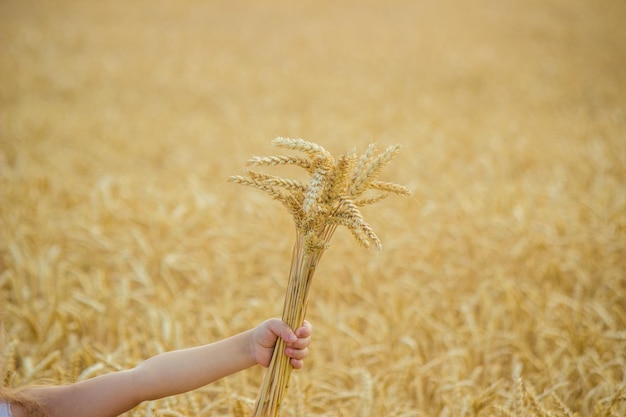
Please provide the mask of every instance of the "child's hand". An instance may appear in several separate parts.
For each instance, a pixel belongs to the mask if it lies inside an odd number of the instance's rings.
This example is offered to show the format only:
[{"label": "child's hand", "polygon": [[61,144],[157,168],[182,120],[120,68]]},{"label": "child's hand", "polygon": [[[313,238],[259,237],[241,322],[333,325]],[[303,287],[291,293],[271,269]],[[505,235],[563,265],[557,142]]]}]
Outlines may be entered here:
[{"label": "child's hand", "polygon": [[291,358],[290,363],[296,369],[302,368],[304,359],[308,356],[308,347],[311,341],[312,326],[309,322],[305,320],[304,324],[293,332],[289,326],[281,320],[277,319],[269,319],[259,325],[253,329],[252,340],[252,354],[256,363],[268,368],[278,337],[282,338],[286,343],[285,354]]}]

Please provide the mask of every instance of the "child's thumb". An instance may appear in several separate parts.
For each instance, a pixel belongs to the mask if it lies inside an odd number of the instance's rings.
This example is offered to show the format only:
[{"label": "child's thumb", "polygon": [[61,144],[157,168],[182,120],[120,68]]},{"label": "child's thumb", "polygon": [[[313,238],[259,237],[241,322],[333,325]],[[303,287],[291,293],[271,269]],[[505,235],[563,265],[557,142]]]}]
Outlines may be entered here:
[{"label": "child's thumb", "polygon": [[293,331],[284,321],[277,319],[272,319],[269,323],[269,328],[271,332],[278,336],[286,342],[293,342],[297,340],[297,337]]}]

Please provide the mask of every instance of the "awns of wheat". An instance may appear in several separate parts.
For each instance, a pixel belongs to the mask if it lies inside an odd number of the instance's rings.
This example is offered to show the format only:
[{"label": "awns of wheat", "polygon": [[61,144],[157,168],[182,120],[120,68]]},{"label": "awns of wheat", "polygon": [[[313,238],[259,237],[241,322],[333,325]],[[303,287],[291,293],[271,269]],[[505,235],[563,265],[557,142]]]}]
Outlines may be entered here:
[{"label": "awns of wheat", "polygon": [[[284,156],[254,157],[246,165],[257,167],[283,165],[293,165],[304,169],[311,175],[308,183],[282,178],[248,169],[245,176],[230,176],[230,181],[262,190],[283,204],[294,218],[296,229],[296,241],[293,248],[292,260],[282,319],[294,329],[303,323],[307,308],[309,288],[317,265],[337,226],[345,226],[362,246],[369,247],[373,244],[377,250],[381,249],[381,242],[370,225],[366,223],[358,208],[377,202],[391,194],[410,195],[409,190],[401,185],[377,180],[382,170],[399,152],[399,145],[390,146],[378,154],[375,145],[370,145],[361,156],[352,151],[336,159],[322,146],[300,139],[278,138],[271,142],[275,146],[292,151],[299,151],[307,156],[288,155]],[[253,415],[257,417],[278,416],[281,404],[286,393],[292,368],[287,357],[284,353],[285,343],[279,338],[257,400]]]}]

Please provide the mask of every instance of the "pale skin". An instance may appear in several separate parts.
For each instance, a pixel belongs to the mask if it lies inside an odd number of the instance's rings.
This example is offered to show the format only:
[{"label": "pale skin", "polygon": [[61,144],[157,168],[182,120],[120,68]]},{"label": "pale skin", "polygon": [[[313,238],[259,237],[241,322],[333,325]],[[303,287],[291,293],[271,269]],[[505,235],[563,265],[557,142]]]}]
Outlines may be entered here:
[{"label": "pale skin", "polygon": [[[265,367],[269,366],[274,347],[279,337],[286,342],[285,354],[290,357],[291,365],[296,369],[300,369],[308,353],[312,329],[311,325],[307,322],[293,332],[289,326],[279,319],[270,319],[249,330],[211,344],[159,354],[141,363],[133,369],[110,373],[70,385],[30,388],[30,392],[42,401],[45,410],[50,417],[112,417],[117,416],[133,408],[144,401],[153,400],[190,391],[211,383],[219,379],[258,364]],[[12,408],[12,417],[27,417],[26,412],[15,403]]]}]

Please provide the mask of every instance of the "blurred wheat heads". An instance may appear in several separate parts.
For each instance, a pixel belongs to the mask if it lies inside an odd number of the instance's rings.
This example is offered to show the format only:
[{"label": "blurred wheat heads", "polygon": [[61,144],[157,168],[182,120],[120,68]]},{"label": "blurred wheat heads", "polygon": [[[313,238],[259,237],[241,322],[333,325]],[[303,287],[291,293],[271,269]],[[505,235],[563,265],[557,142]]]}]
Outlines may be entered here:
[{"label": "blurred wheat heads", "polygon": [[[410,191],[403,186],[378,180],[379,175],[387,164],[398,154],[400,147],[394,144],[378,154],[375,145],[370,145],[361,156],[352,151],[336,159],[322,146],[304,140],[278,137],[271,144],[284,149],[301,152],[307,156],[288,155],[284,156],[254,157],[246,165],[258,167],[282,165],[291,165],[303,168],[311,175],[308,183],[282,178],[248,169],[245,176],[230,176],[230,181],[262,190],[283,204],[293,217],[296,229],[296,241],[293,248],[292,262],[283,310],[283,320],[294,329],[302,325],[305,316],[309,290],[315,269],[337,226],[345,226],[364,248],[373,245],[380,251],[381,242],[372,228],[364,219],[358,208],[375,203],[392,194],[410,196]],[[284,353],[285,343],[279,338],[257,400],[254,412],[255,417],[279,416],[280,407],[288,386],[291,369],[289,359]]]}]

